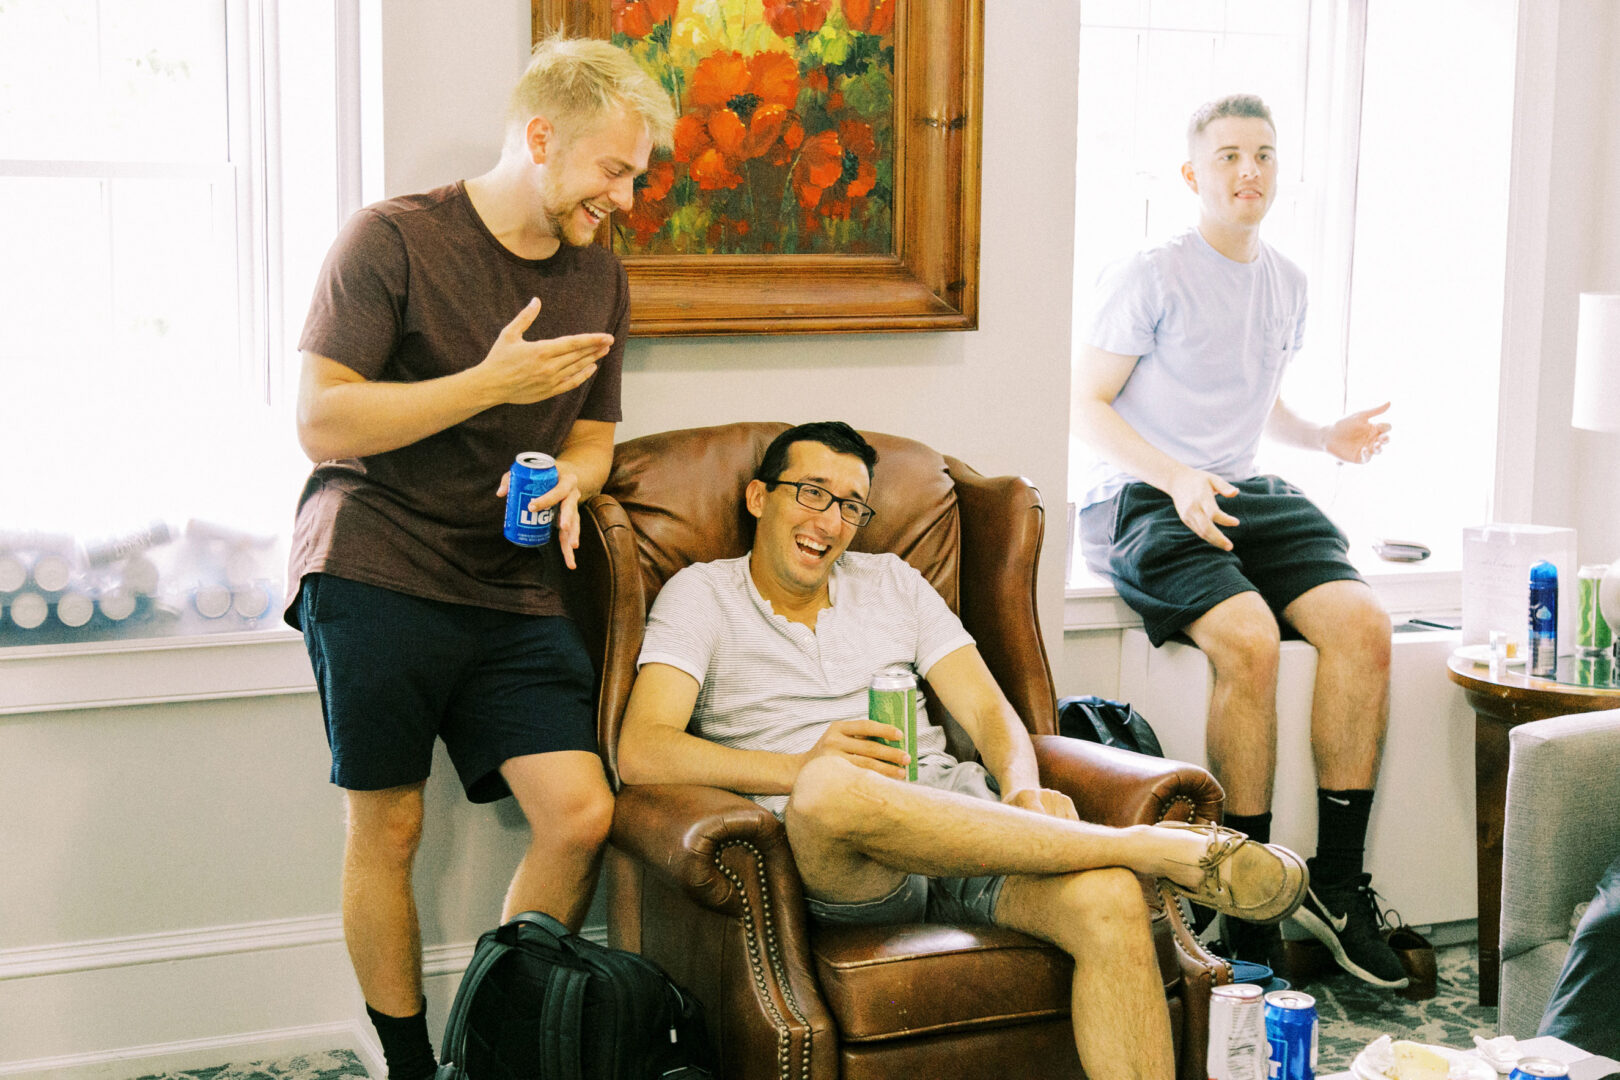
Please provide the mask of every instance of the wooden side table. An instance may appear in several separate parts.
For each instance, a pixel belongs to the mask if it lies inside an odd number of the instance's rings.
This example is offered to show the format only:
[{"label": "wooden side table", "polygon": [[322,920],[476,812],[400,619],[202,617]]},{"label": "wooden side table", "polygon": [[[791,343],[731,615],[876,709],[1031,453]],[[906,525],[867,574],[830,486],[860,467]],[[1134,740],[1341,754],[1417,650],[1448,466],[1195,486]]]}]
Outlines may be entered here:
[{"label": "wooden side table", "polygon": [[1562,656],[1556,679],[1527,677],[1523,663],[1506,666],[1493,676],[1488,667],[1454,655],[1448,660],[1450,678],[1464,689],[1467,702],[1476,714],[1475,742],[1476,790],[1476,852],[1478,887],[1479,1003],[1487,1006],[1497,1004],[1500,960],[1500,916],[1506,783],[1509,760],[1509,730],[1519,724],[1564,715],[1620,707],[1620,674],[1606,657],[1594,661]]}]

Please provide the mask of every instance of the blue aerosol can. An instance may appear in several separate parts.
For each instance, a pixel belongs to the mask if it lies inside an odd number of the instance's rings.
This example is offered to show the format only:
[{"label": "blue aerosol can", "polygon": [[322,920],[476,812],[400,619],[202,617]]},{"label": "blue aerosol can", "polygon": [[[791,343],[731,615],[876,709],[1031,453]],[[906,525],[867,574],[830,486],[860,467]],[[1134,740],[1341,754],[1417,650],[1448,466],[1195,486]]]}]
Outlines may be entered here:
[{"label": "blue aerosol can", "polygon": [[1558,574],[1554,563],[1543,560],[1530,567],[1529,578],[1528,627],[1528,674],[1539,677],[1552,677],[1556,674],[1558,645],[1557,636],[1558,610]]}]

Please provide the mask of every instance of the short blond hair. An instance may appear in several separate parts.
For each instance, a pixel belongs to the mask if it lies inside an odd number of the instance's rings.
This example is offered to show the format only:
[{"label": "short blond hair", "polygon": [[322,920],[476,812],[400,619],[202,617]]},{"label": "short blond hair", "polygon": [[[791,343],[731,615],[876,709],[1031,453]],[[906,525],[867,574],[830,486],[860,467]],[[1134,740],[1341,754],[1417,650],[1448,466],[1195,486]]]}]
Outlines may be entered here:
[{"label": "short blond hair", "polygon": [[508,126],[526,124],[533,116],[544,116],[567,138],[608,113],[621,108],[641,117],[656,148],[669,149],[676,115],[669,94],[629,53],[605,40],[586,38],[568,38],[557,32],[536,43],[529,64],[511,94],[508,115]]}]

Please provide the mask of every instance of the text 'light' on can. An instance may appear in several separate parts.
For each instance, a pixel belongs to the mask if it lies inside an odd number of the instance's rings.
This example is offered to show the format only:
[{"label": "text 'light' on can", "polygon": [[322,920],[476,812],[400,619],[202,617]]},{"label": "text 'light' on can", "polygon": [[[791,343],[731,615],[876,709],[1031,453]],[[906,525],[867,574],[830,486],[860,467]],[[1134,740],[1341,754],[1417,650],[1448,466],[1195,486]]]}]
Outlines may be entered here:
[{"label": "text 'light' on can", "polygon": [[504,534],[511,543],[525,547],[541,547],[548,543],[551,537],[554,507],[537,510],[529,509],[530,502],[551,490],[558,483],[558,473],[553,457],[537,452],[525,452],[517,455],[509,476]]}]

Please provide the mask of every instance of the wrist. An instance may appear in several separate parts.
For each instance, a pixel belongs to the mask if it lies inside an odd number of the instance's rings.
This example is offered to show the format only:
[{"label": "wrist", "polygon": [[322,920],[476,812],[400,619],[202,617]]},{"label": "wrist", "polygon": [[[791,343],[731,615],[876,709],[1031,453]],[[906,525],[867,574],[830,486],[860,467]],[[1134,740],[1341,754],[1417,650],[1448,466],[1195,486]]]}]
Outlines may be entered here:
[{"label": "wrist", "polygon": [[501,397],[495,392],[481,364],[445,377],[445,381],[456,386],[457,395],[470,415],[475,415],[501,403]]}]

